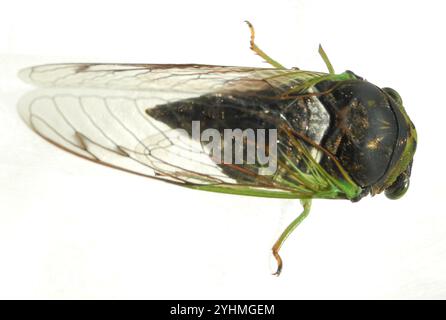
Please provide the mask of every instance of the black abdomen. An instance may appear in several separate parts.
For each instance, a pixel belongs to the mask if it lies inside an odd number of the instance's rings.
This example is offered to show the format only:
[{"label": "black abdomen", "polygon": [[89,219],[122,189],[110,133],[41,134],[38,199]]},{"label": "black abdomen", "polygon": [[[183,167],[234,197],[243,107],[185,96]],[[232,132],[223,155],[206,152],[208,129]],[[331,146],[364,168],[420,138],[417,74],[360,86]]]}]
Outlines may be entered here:
[{"label": "black abdomen", "polygon": [[[147,109],[147,114],[153,118],[166,124],[170,127],[184,129],[191,137],[192,131],[192,121],[200,121],[200,130],[215,129],[219,131],[223,139],[223,133],[225,129],[239,129],[243,130],[250,129],[266,129],[265,145],[257,144],[255,148],[269,148],[269,129],[277,130],[277,148],[286,153],[290,153],[292,159],[298,159],[296,152],[290,142],[289,137],[278,129],[284,124],[295,132],[319,144],[329,126],[329,114],[317,98],[299,98],[293,97],[280,100],[278,92],[268,91],[253,92],[249,94],[232,94],[212,93],[194,98],[181,100]],[[241,183],[250,178],[249,174],[244,176],[242,181],[239,175],[233,172],[230,166],[221,166],[224,172]],[[284,178],[283,174],[288,174],[288,170],[279,169],[277,174]],[[259,172],[260,166],[249,166],[250,171]],[[304,170],[305,164],[296,160],[295,165]],[[257,179],[253,175],[252,180]],[[246,166],[242,163],[241,167]]]}]

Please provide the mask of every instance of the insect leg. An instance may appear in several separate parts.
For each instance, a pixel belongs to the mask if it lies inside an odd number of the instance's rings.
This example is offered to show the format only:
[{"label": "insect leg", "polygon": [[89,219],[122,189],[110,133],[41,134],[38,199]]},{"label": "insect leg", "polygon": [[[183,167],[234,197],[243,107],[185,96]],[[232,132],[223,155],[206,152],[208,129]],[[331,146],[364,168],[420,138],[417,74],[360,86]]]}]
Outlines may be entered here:
[{"label": "insect leg", "polygon": [[326,53],[322,47],[320,43],[318,51],[324,62],[325,63],[328,70],[330,74],[335,74],[335,73],[334,69]]},{"label": "insect leg", "polygon": [[277,271],[273,274],[279,276],[281,272],[283,265],[282,259],[279,254],[279,250],[284,242],[288,237],[295,229],[308,215],[310,211],[311,207],[311,199],[300,200],[304,210],[296,219],[292,221],[289,225],[283,232],[279,238],[275,243],[272,249],[273,254],[277,262]]},{"label": "insect leg", "polygon": [[261,57],[268,63],[274,67],[277,68],[281,69],[285,69],[286,68],[270,57],[258,47],[255,43],[255,31],[253,26],[249,21],[245,21],[250,29],[251,34],[250,45],[250,49],[254,51],[255,53]]}]

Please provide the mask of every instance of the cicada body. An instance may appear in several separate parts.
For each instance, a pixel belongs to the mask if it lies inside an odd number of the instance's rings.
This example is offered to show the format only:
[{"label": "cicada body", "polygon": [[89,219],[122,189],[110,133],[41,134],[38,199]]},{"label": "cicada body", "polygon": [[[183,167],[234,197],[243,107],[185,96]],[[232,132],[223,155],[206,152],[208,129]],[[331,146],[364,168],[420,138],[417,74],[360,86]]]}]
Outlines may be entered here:
[{"label": "cicada body", "polygon": [[[301,199],[310,198],[342,198],[356,201],[370,192],[374,195],[382,191],[394,166],[401,157],[408,139],[413,139],[415,132],[412,123],[406,121],[403,113],[391,96],[374,85],[349,72],[344,75],[352,79],[334,81],[324,80],[302,92],[285,94],[276,89],[267,88],[250,92],[239,93],[235,90],[208,94],[197,97],[160,105],[146,111],[149,116],[166,124],[171,128],[185,128],[189,137],[193,136],[192,122],[199,121],[202,130],[216,129],[224,142],[224,129],[235,128],[242,130],[278,130],[277,142],[278,146],[277,161],[278,167],[269,182],[304,188],[296,197]],[[240,163],[235,167],[229,162],[219,164],[222,170],[239,184],[246,185],[259,182],[262,166],[252,164]],[[337,183],[330,183],[330,179],[312,184],[303,182],[306,175],[311,175],[314,170],[335,179]],[[247,154],[249,145],[244,143],[242,153]],[[410,165],[404,174],[409,175]],[[294,79],[297,83],[299,78]]]},{"label": "cicada body", "polygon": [[374,195],[384,191],[391,198],[397,198],[407,190],[412,161],[416,146],[416,130],[402,107],[401,97],[393,90],[388,88],[381,89],[349,71],[339,74],[332,72],[331,64],[327,63],[330,73],[314,72],[283,68],[257,48],[252,41],[252,48],[272,64],[275,68],[255,68],[200,65],[74,64],[44,65],[23,70],[20,75],[25,80],[41,87],[21,100],[20,112],[29,125],[41,136],[60,147],[84,158],[119,169],[194,189],[253,196],[301,199],[305,211],[287,228],[272,250],[279,264],[278,274],[282,264],[278,251],[284,240],[309,212],[311,199],[347,199],[355,201],[370,193]]}]

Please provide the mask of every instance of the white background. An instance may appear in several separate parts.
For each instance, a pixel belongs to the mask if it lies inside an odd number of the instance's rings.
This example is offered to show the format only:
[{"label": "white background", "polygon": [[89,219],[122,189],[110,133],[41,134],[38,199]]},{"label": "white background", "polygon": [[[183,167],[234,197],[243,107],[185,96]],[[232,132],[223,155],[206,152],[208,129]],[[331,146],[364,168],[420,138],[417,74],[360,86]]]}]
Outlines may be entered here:
[{"label": "white background", "polygon": [[[445,20],[444,1],[218,1],[32,1],[16,0],[0,4],[0,298],[367,298],[446,298],[446,215],[443,198],[446,194],[444,156],[446,119]],[[283,247],[284,269],[279,279],[271,275],[274,266],[269,249],[286,224],[301,210],[299,202],[215,194],[184,189],[100,166],[65,153],[40,139],[23,124],[16,112],[16,100],[30,88],[16,78],[17,69],[34,64],[60,62],[106,62],[193,63],[257,66],[265,66],[248,48],[249,32],[243,20],[250,20],[256,27],[259,46],[283,64],[309,70],[326,71],[317,53],[317,45],[322,42],[337,72],[351,70],[380,86],[391,86],[400,92],[407,110],[418,130],[419,142],[413,168],[411,188],[403,199],[391,202],[382,195],[353,204],[347,201],[314,201],[311,216],[296,230]]]}]

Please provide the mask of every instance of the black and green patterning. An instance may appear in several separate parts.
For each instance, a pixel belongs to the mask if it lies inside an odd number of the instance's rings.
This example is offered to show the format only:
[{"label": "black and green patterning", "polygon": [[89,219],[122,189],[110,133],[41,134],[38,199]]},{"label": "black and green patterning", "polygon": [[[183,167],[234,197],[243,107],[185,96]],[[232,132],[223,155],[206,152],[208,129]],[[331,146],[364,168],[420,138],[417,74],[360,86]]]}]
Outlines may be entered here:
[{"label": "black and green patterning", "polygon": [[[129,172],[194,189],[253,196],[301,199],[304,210],[286,229],[273,247],[273,253],[278,262],[277,274],[281,272],[282,262],[278,252],[285,239],[309,213],[312,199],[347,199],[355,202],[368,194],[374,195],[384,192],[390,199],[397,199],[407,191],[417,140],[416,130],[404,109],[401,97],[394,89],[377,87],[351,72],[336,74],[321,46],[319,51],[330,73],[315,72],[285,68],[260,50],[254,42],[254,30],[248,22],[251,29],[251,49],[268,62],[273,68],[232,67],[194,64],[56,64],[31,67],[20,72],[21,79],[40,87],[21,99],[19,106],[21,115],[32,129],[42,137],[65,150],[92,161]],[[192,121],[200,121],[201,129],[214,128],[223,135],[224,129],[277,129],[277,169],[270,175],[261,174],[263,166],[253,163],[234,163],[216,162],[203,145],[192,140]],[[177,129],[183,129],[187,134],[180,134]]]}]

